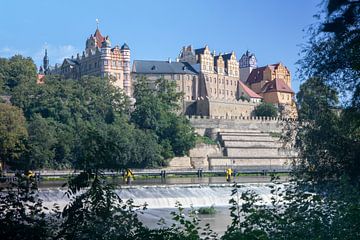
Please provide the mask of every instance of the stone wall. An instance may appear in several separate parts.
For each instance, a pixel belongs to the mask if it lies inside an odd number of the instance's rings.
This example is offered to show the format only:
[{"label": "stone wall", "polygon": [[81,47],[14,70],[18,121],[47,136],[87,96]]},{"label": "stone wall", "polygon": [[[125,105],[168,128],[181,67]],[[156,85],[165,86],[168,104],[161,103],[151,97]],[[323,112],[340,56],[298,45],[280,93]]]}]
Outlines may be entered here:
[{"label": "stone wall", "polygon": [[191,124],[199,135],[211,137],[213,136],[222,129],[227,129],[250,130],[258,130],[262,132],[281,132],[283,128],[285,123],[282,119],[276,118],[254,117],[242,117],[232,116],[227,118],[221,117],[204,117],[202,118],[198,116],[189,116],[188,118]]},{"label": "stone wall", "polygon": [[252,116],[253,109],[260,103],[239,100],[219,99],[208,99],[206,98],[204,99],[197,100],[196,114],[199,116],[217,116],[225,118],[238,117],[248,117]]},{"label": "stone wall", "polygon": [[209,167],[208,157],[211,156],[218,157],[216,156],[221,156],[223,155],[221,150],[219,146],[217,145],[197,144],[196,147],[190,150],[189,153],[191,164],[193,168],[197,169],[201,168],[206,169]]}]

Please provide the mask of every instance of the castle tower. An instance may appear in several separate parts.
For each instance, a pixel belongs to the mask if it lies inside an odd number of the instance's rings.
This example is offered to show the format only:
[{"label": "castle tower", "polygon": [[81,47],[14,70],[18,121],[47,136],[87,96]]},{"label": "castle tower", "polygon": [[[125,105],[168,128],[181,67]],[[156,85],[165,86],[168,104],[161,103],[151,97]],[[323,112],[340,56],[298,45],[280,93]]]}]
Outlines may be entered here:
[{"label": "castle tower", "polygon": [[246,51],[246,53],[242,55],[241,59],[239,60],[239,64],[240,80],[245,83],[246,82],[248,77],[253,69],[257,68],[257,60],[254,54],[253,54],[248,51]]},{"label": "castle tower", "polygon": [[108,36],[106,36],[104,40],[101,44],[101,51],[100,55],[101,67],[101,75],[102,77],[106,77],[110,76],[111,70],[111,44],[110,40]]},{"label": "castle tower", "polygon": [[49,59],[47,53],[47,49],[45,49],[45,54],[43,60],[43,68],[44,74],[48,74],[49,72]]},{"label": "castle tower", "polygon": [[130,49],[129,47],[125,42],[121,47],[120,51],[123,63],[123,84],[124,91],[128,97],[132,95],[132,87],[130,75],[131,70],[130,67]]}]

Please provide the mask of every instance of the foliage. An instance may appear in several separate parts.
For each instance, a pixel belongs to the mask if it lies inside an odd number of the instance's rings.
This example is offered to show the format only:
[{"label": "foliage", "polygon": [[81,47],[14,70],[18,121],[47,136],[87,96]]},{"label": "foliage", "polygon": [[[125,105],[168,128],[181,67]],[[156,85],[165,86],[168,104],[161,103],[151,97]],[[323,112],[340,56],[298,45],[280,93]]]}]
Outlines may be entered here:
[{"label": "foliage", "polygon": [[31,82],[36,83],[37,72],[35,64],[31,58],[26,58],[20,55],[16,55],[8,59],[0,58],[0,83],[4,84],[0,86],[0,90],[2,88],[7,92],[11,92],[14,88],[22,83],[27,82]]},{"label": "foliage", "polygon": [[139,128],[153,133],[158,138],[158,142],[162,148],[162,155],[164,159],[168,159],[174,156],[184,156],[195,144],[196,138],[193,130],[188,121],[184,116],[180,116],[175,112],[179,110],[179,102],[181,98],[181,94],[176,92],[176,86],[175,82],[170,81],[163,79],[156,81],[155,86],[151,86],[148,80],[144,78],[140,78],[135,86],[134,92],[134,96],[136,100],[135,109],[131,115],[131,121],[135,123]]},{"label": "foliage", "polygon": [[32,179],[17,174],[17,181],[12,183],[4,189],[0,187],[0,235],[2,239],[45,239],[49,239],[56,229],[55,223],[58,209],[55,207],[53,212],[45,212],[48,210],[42,205],[42,201],[38,196],[36,182]]},{"label": "foliage", "polygon": [[[360,184],[360,167],[358,163],[358,157],[360,153],[360,115],[359,106],[360,81],[359,47],[360,32],[359,28],[360,20],[359,16],[360,1],[353,1],[329,0],[326,7],[326,16],[321,23],[313,26],[310,30],[311,37],[308,45],[303,48],[304,57],[299,63],[301,67],[301,77],[309,79],[301,87],[298,95],[300,128],[297,134],[296,143],[301,155],[297,170],[304,178],[324,181],[334,178],[338,179],[344,175],[349,176],[353,184]],[[339,103],[337,95],[341,96]]]},{"label": "foliage", "polygon": [[253,112],[255,116],[268,117],[277,117],[278,111],[276,107],[271,103],[262,102],[261,104],[255,107],[254,112]]},{"label": "foliage", "polygon": [[213,205],[209,207],[201,207],[197,210],[199,214],[203,214],[212,215],[216,213],[216,210],[214,206]]},{"label": "foliage", "polygon": [[0,161],[9,163],[19,159],[23,153],[25,149],[25,142],[28,136],[25,119],[21,110],[17,107],[6,104],[0,103]]},{"label": "foliage", "polygon": [[206,136],[196,135],[196,143],[202,143],[210,145],[216,145],[218,144],[217,141],[214,140]]}]

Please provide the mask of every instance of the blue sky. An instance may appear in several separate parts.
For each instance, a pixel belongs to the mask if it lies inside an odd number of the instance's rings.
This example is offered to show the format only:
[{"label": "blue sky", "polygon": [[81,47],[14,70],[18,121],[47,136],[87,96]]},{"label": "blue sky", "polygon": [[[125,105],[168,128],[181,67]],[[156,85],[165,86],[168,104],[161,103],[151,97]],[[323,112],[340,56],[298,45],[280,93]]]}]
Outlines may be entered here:
[{"label": "blue sky", "polygon": [[296,62],[299,58],[300,46],[306,42],[306,35],[303,30],[316,20],[312,16],[319,11],[318,5],[322,0],[180,0],[129,0],[87,1],[63,0],[59,1],[51,0],[8,0],[2,2],[0,8],[0,57],[9,57],[16,53],[32,57],[37,65],[40,65],[45,45],[48,49],[51,66],[65,58],[83,51],[86,38],[96,30],[96,17],[100,20],[99,28],[104,35],[109,35],[113,45],[127,43],[132,51],[132,60],[139,59],[165,60],[169,58],[176,58],[182,46],[192,44],[196,49],[208,44],[211,50],[218,52],[229,52],[234,50],[239,58],[247,49],[255,53],[260,66],[281,61],[291,69],[293,89],[298,92],[300,81],[296,75]]}]

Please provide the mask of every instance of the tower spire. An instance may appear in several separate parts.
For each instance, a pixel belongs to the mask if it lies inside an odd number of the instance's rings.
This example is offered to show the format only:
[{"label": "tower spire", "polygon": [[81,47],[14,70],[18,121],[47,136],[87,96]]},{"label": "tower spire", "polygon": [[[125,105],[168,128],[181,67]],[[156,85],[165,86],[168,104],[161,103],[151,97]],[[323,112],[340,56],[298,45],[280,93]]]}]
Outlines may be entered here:
[{"label": "tower spire", "polygon": [[49,69],[49,59],[47,53],[47,49],[45,49],[45,55],[43,59],[43,65],[44,73],[47,74]]},{"label": "tower spire", "polygon": [[99,20],[100,19],[96,18],[97,30],[99,29]]}]

